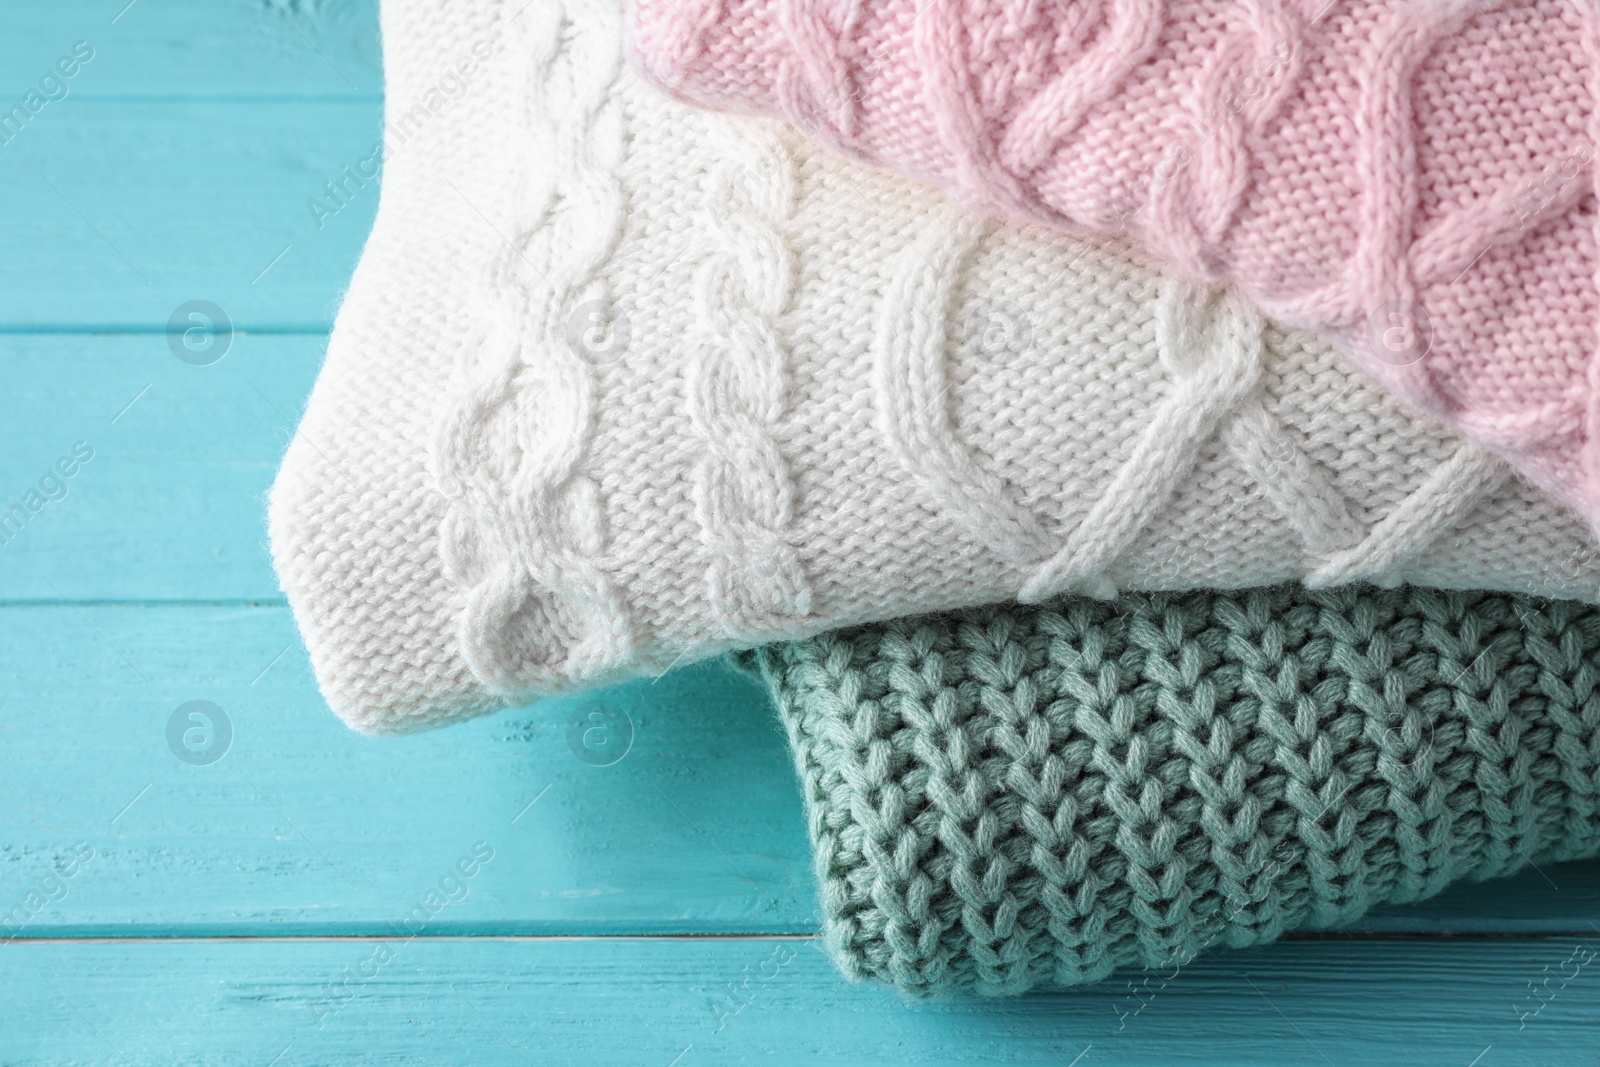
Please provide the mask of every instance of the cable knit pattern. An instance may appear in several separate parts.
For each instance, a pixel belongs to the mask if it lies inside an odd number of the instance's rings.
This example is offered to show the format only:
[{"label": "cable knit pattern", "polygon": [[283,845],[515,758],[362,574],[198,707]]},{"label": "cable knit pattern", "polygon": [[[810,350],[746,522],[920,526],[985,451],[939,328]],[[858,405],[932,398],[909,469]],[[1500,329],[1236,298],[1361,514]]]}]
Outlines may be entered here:
[{"label": "cable knit pattern", "polygon": [[879,428],[900,464],[916,478],[930,502],[1013,567],[1024,568],[1049,550],[1049,533],[1001,480],[986,473],[961,449],[947,414],[946,320],[952,293],[965,261],[977,245],[983,229],[976,221],[953,216],[947,226],[934,228],[896,261],[874,335],[874,384]]},{"label": "cable knit pattern", "polygon": [[972,990],[993,996],[1099,980],[1120,966],[1153,968],[1168,979],[1206,948],[1259,945],[1294,930],[1350,923],[1376,905],[1424,900],[1458,880],[1506,876],[1530,863],[1600,854],[1600,609],[1480,593],[1276,588],[1239,594],[1131,595],[1113,603],[1073,598],[1037,607],[992,608],[841,631],[740,656],[768,680],[789,734],[815,853],[826,945],[844,972],[922,996]]},{"label": "cable knit pattern", "polygon": [[[642,69],[669,90],[700,105],[784,115],[855,156],[883,162],[945,187],[976,207],[1081,233],[1131,232],[1188,275],[1235,282],[1273,316],[1330,334],[1360,365],[1422,410],[1451,421],[1596,524],[1600,524],[1600,386],[1594,141],[1600,68],[1600,8],[1562,0],[1516,4],[1487,0],[1044,0],[892,0],[849,8],[832,39],[792,31],[841,8],[834,0],[635,0],[631,35]],[[798,98],[794,86],[849,85],[851,123],[820,122],[818,101]],[[694,49],[657,47],[711,5],[720,15],[698,23]]]},{"label": "cable knit pattern", "polygon": [[[627,612],[610,579],[593,561],[604,549],[604,521],[596,484],[584,469],[596,408],[594,372],[569,342],[572,317],[611,303],[600,273],[621,239],[623,192],[612,173],[623,133],[612,86],[619,73],[614,38],[615,5],[607,0],[563,0],[508,23],[513,48],[529,52],[528,148],[511,180],[531,197],[526,213],[514,219],[505,249],[489,265],[483,348],[464,348],[455,394],[446,398],[433,440],[430,469],[440,490],[455,505],[444,521],[439,545],[445,573],[465,590],[459,637],[466,661],[486,688],[506,698],[549,687],[560,678],[600,671],[631,656]],[[536,192],[525,168],[551,166],[553,179]],[[538,393],[529,402],[517,379],[531,368],[538,376]],[[568,22],[582,16],[582,30],[568,36]]]},{"label": "cable knit pattern", "polygon": [[[1159,270],[1132,248],[982,220],[925,187],[812,147],[782,123],[717,115],[668,100],[622,63],[621,1],[386,0],[383,11],[390,126],[413,131],[386,153],[379,216],[331,338],[327,361],[271,495],[272,556],[330,706],[363,731],[416,730],[544,694],[617,681],[748,646],[883,619],[1054,594],[1369,581],[1600,598],[1600,559],[1586,526],[1457,432],[1409,411],[1314,337],[1266,319],[1236,293]],[[874,5],[822,9],[807,32],[818,49],[849,39]],[[857,93],[867,55],[833,85],[853,102],[830,105],[841,130],[872,131]],[[1097,21],[1062,27],[1062,47],[1093,48]],[[449,70],[468,84],[452,98],[439,88]]]},{"label": "cable knit pattern", "polygon": [[700,346],[687,372],[687,410],[706,451],[694,472],[694,497],[706,544],[714,552],[708,580],[709,603],[728,636],[748,642],[810,613],[811,591],[797,552],[786,540],[793,513],[793,488],[785,459],[771,432],[783,417],[787,352],[775,325],[790,303],[793,262],[781,230],[795,194],[788,154],[777,137],[728,136],[719,144],[708,216],[716,240],[695,284],[695,334]]},{"label": "cable knit pattern", "polygon": [[1017,598],[1024,603],[1035,603],[1090,576],[1104,585],[1104,571],[1163,508],[1191,468],[1202,444],[1215,433],[1217,423],[1253,389],[1261,370],[1261,323],[1258,313],[1229,298],[1213,341],[1205,337],[1194,320],[1205,313],[1207,300],[1186,285],[1171,283],[1156,307],[1156,338],[1161,364],[1176,386],[1152,416],[1128,459],[1063,546],[1028,577]]}]

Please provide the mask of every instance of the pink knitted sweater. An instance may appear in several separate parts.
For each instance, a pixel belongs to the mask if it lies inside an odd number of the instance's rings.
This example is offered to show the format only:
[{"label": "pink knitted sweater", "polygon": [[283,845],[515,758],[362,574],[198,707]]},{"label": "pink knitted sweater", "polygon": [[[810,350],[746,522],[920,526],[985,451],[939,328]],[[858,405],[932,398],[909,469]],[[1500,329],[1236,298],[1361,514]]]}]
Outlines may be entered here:
[{"label": "pink knitted sweater", "polygon": [[1353,359],[1416,405],[1459,426],[1600,527],[1600,289],[1597,285],[1595,101],[1600,92],[1600,7],[1588,0],[984,0],[634,0],[629,43],[645,75],[692,104],[783,115],[852,155],[904,169],[987,211],[1082,232],[1129,232],[1180,267],[1214,280],[1231,280],[1275,317],[1330,333]]}]

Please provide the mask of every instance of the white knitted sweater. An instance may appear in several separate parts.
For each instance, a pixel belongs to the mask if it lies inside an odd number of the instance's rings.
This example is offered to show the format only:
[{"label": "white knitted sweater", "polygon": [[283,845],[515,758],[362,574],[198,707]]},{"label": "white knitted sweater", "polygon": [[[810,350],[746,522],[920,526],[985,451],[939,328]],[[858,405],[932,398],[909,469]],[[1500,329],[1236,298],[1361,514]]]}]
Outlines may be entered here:
[{"label": "white knitted sweater", "polygon": [[811,150],[775,124],[696,112],[657,96],[623,64],[620,0],[384,0],[383,25],[388,87],[385,171],[378,219],[335,327],[326,363],[271,496],[272,553],[329,704],[354,727],[377,732],[423,728],[557,691],[652,673],[738,647],[888,617],[1060,593],[1362,581],[1519,590],[1596,600],[1600,563],[1586,528],[1461,437],[1409,412],[1311,336],[1279,329],[1229,294],[1202,292],[1117,250],[981,222],[924,187]]}]

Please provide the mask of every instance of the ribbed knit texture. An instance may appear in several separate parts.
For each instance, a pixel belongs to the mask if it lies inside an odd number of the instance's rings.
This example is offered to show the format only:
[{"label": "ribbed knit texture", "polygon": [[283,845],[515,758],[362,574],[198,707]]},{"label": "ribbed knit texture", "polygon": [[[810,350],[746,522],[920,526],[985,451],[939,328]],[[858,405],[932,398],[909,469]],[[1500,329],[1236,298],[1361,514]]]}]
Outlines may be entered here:
[{"label": "ribbed knit texture", "polygon": [[1289,580],[1508,589],[1587,599],[1600,595],[1600,557],[1582,521],[1523,482],[1497,457],[1404,406],[1311,335],[1282,329],[1235,295],[1165,274],[1120,248],[979,220],[927,188],[813,148],[781,123],[708,114],[665,99],[624,65],[621,0],[384,0],[387,147],[379,215],[330,339],[328,357],[271,493],[272,557],[330,706],[364,731],[414,730],[552,693],[661,671],[723,652],[878,619],[1070,592],[1110,595],[1121,589],[1245,588]]},{"label": "ribbed knit texture", "polygon": [[644,68],[665,87],[700,104],[783,115],[849,152],[927,178],[984,210],[1083,232],[1128,231],[1190,275],[1235,281],[1271,315],[1333,336],[1362,366],[1422,410],[1447,419],[1600,524],[1600,377],[1596,237],[1595,99],[1600,90],[1600,7],[1586,0],[1232,0],[636,0],[633,39]]},{"label": "ribbed knit texture", "polygon": [[1120,966],[1180,967],[1208,947],[1259,945],[1292,930],[1348,923],[1378,904],[1423,900],[1456,881],[1507,875],[1531,863],[1600,853],[1600,608],[1512,596],[1350,587],[1320,592],[1281,587],[1238,594],[1128,595],[1112,604],[1075,598],[1039,607],[994,608],[852,629],[743,655],[769,681],[792,743],[814,850],[827,947],[844,972],[924,996],[969,989],[992,995],[1098,980]]}]

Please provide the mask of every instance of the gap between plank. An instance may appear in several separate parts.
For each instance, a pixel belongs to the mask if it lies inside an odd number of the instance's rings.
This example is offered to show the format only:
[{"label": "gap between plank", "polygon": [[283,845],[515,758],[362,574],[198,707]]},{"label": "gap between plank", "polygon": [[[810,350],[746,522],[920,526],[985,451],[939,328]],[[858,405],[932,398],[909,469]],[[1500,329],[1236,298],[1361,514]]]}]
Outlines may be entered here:
[{"label": "gap between plank", "polygon": [[[396,934],[233,935],[101,935],[81,937],[17,936],[0,942],[0,952],[9,945],[112,944],[211,944],[240,942],[263,943],[320,943],[393,941]],[[406,936],[406,941],[459,942],[579,942],[602,941],[679,942],[712,941],[817,941],[822,936],[817,933],[685,933],[677,934],[447,934]],[[1390,932],[1368,931],[1332,932],[1297,932],[1283,935],[1278,941],[1407,941],[1450,940],[1473,941],[1510,940],[1539,941],[1594,937],[1593,931],[1574,930],[1570,931],[1488,932]]]}]

